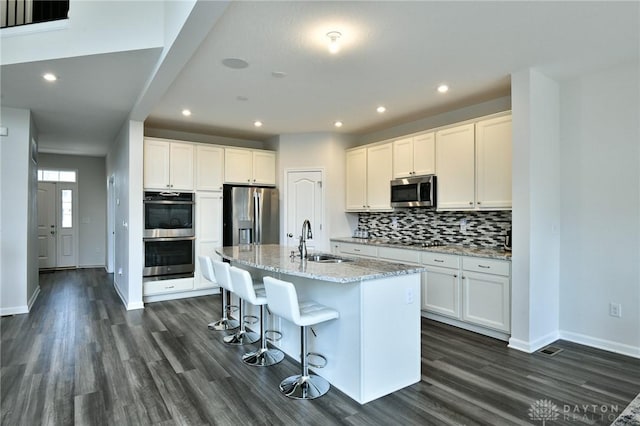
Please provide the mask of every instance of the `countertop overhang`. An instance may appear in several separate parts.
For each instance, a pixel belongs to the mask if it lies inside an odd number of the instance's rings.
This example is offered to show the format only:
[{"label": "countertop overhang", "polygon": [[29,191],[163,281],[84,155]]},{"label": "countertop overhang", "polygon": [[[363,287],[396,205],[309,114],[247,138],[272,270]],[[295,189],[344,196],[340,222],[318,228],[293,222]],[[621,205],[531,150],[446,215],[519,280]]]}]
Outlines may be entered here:
[{"label": "countertop overhang", "polygon": [[511,261],[511,252],[501,248],[475,247],[454,244],[448,245],[428,247],[424,247],[417,245],[409,245],[399,244],[388,239],[382,238],[368,238],[370,239],[347,237],[341,237],[339,238],[331,238],[330,241],[369,245],[380,246],[401,249],[421,251],[432,252],[447,254],[479,257],[488,258]]},{"label": "countertop overhang", "polygon": [[[268,245],[250,245],[228,246],[216,249],[216,253],[225,259],[246,266],[277,273],[339,283],[349,283],[424,272],[425,268],[419,266],[392,262],[374,259],[364,259],[346,256],[341,256],[351,261],[338,263],[325,263],[302,260],[297,253],[297,247],[270,244]],[[291,257],[291,251],[296,252],[296,257]],[[311,255],[317,252],[310,252]]]}]

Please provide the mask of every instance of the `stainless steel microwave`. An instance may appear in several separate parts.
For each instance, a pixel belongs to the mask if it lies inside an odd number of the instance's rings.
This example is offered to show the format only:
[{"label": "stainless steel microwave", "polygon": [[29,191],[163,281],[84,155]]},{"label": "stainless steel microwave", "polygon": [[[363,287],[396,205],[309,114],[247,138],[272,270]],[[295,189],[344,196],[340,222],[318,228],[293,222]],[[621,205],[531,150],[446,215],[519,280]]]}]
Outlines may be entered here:
[{"label": "stainless steel microwave", "polygon": [[390,184],[391,198],[391,207],[436,207],[436,196],[437,180],[435,175],[426,175],[392,180]]}]

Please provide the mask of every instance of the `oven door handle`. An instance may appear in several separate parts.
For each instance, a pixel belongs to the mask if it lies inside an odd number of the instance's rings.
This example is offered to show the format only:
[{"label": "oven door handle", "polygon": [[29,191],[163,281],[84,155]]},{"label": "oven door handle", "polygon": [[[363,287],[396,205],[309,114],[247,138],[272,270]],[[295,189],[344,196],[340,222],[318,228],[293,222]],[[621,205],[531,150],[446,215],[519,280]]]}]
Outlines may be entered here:
[{"label": "oven door handle", "polygon": [[145,200],[143,204],[162,204],[179,205],[177,204],[184,205],[193,205],[196,203],[193,201],[182,201],[162,200],[157,200],[149,201]]},{"label": "oven door handle", "polygon": [[143,238],[143,241],[148,242],[154,242],[154,241],[158,242],[177,241],[181,241],[194,240],[197,238],[194,236],[192,237],[163,237],[159,238],[149,237]]}]

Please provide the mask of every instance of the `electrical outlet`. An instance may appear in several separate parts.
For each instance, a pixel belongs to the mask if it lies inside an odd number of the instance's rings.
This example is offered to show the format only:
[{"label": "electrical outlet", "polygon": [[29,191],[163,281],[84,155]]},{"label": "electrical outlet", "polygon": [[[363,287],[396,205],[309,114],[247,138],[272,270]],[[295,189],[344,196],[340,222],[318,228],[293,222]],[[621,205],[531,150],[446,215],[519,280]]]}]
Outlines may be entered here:
[{"label": "electrical outlet", "polygon": [[609,308],[609,312],[610,316],[620,318],[622,317],[621,306],[621,304],[612,302],[610,302]]},{"label": "electrical outlet", "polygon": [[467,220],[465,219],[461,219],[460,222],[460,231],[462,232],[466,232],[467,230]]},{"label": "electrical outlet", "polygon": [[398,229],[398,218],[396,217],[392,217],[391,226],[392,229]]},{"label": "electrical outlet", "polygon": [[414,296],[413,291],[411,288],[407,288],[406,291],[405,295],[406,297],[406,304],[412,304],[414,301]]}]

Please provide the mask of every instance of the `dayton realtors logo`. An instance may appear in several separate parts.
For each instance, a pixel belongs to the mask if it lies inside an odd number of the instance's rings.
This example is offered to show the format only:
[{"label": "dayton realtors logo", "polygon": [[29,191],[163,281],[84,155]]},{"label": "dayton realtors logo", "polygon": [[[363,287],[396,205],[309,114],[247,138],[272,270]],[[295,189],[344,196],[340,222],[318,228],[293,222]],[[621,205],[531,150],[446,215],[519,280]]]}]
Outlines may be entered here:
[{"label": "dayton realtors logo", "polygon": [[557,420],[560,415],[560,411],[556,404],[549,400],[544,399],[535,401],[529,408],[528,413],[530,419],[536,421],[542,421],[543,426],[546,424],[546,421],[550,421]]},{"label": "dayton realtors logo", "polygon": [[543,426],[549,421],[555,421],[561,419],[563,421],[571,421],[591,423],[597,421],[606,421],[611,422],[616,419],[619,413],[619,405],[589,404],[582,404],[578,405],[568,404],[564,404],[561,409],[553,401],[545,399],[540,399],[531,404],[528,413],[529,418],[534,421],[541,421]]}]

